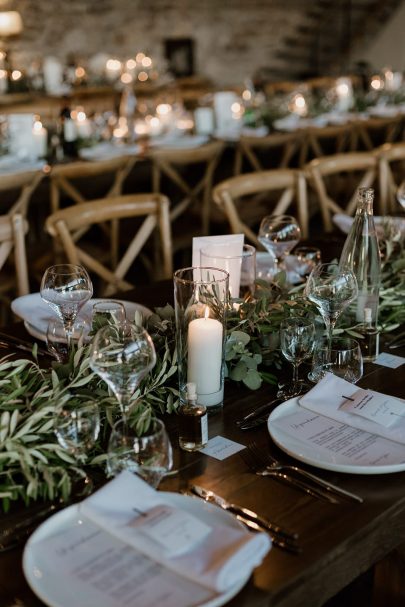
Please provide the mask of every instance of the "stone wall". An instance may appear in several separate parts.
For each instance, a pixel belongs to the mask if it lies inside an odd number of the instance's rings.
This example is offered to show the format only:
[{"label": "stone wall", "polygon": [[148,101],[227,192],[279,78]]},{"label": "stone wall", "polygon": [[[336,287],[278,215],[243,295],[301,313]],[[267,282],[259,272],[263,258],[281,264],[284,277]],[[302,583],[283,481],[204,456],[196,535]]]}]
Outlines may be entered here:
[{"label": "stone wall", "polygon": [[[289,79],[297,70],[300,53],[298,46],[296,62],[277,59],[277,51],[294,46],[297,34],[296,26],[308,23],[308,10],[317,6],[315,0],[0,0],[1,10],[20,10],[25,29],[19,38],[10,42],[14,63],[25,67],[35,58],[55,56],[63,60],[72,53],[78,58],[86,59],[101,52],[124,59],[134,56],[138,51],[144,51],[157,60],[159,68],[164,66],[164,40],[176,38],[193,38],[195,47],[194,73],[223,85],[239,84],[264,68],[267,77],[272,79],[272,69],[277,79]],[[404,69],[404,58],[395,53],[395,41],[392,36],[386,34],[383,51],[378,47],[377,58],[383,56],[385,64],[398,64],[397,69]],[[358,56],[367,61],[367,50],[363,46]],[[398,17],[394,18],[398,30],[403,31],[405,23],[398,25]],[[404,11],[398,14],[404,21]]]},{"label": "stone wall", "polygon": [[302,7],[309,4],[305,1],[286,0],[290,10],[285,11],[285,3],[269,0],[25,0],[14,0],[10,8],[20,10],[24,24],[24,30],[19,39],[11,42],[15,64],[26,65],[35,57],[51,55],[64,59],[71,53],[84,59],[99,52],[103,52],[123,58],[131,57],[138,51],[147,52],[162,65],[164,57],[164,39],[169,38],[193,38],[195,42],[195,72],[216,82],[227,84],[238,84],[261,68],[279,65],[273,54],[281,44],[281,40],[291,32],[302,15]]}]

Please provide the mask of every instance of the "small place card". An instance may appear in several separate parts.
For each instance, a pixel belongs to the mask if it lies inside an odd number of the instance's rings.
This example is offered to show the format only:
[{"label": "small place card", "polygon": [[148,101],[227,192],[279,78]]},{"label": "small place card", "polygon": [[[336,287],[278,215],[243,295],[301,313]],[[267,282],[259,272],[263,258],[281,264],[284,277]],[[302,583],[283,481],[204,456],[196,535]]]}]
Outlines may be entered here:
[{"label": "small place card", "polygon": [[339,408],[347,412],[363,417],[388,428],[405,416],[403,403],[392,397],[387,395],[374,393],[360,388],[355,392],[349,396],[342,395],[343,403]]},{"label": "small place card", "polygon": [[245,446],[233,441],[219,435],[208,441],[207,445],[202,449],[200,451],[205,454],[215,458],[219,460],[223,460],[244,449]]},{"label": "small place card", "polygon": [[405,358],[400,356],[384,352],[379,354],[374,363],[380,365],[387,367],[395,369],[399,367],[405,363]]},{"label": "small place card", "polygon": [[172,556],[176,556],[192,549],[211,532],[211,527],[186,511],[175,509],[167,505],[158,505],[145,512],[134,509],[138,516],[130,521],[129,525],[135,528],[145,534],[156,542]]}]

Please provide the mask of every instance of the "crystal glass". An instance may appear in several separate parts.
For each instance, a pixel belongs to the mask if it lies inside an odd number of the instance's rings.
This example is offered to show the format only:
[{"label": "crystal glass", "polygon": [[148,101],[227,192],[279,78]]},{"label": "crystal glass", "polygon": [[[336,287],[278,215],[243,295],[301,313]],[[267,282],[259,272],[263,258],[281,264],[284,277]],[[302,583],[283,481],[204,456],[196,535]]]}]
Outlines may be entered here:
[{"label": "crystal glass", "polygon": [[405,209],[405,180],[403,181],[402,181],[398,187],[396,195],[397,197],[397,199],[402,208]]},{"label": "crystal glass", "polygon": [[95,332],[107,324],[122,324],[126,319],[126,314],[124,305],[121,302],[113,300],[103,300],[101,301],[97,301],[93,304],[92,313],[92,331]]},{"label": "crystal glass", "polygon": [[86,455],[94,446],[98,437],[100,429],[100,419],[98,407],[95,402],[75,398],[66,403],[62,406],[56,408],[54,419],[54,431],[58,441],[62,448],[72,455],[79,459],[85,459]]},{"label": "crystal glass", "polygon": [[356,383],[362,376],[363,372],[363,362],[360,345],[356,340],[349,338],[333,338],[330,347],[327,339],[322,339],[315,343],[312,368],[307,377],[313,382],[317,382],[328,372],[332,373],[352,383]]},{"label": "crystal glass", "polygon": [[129,409],[131,396],[142,379],[154,366],[156,359],[155,349],[151,338],[147,331],[143,328],[126,321],[115,325],[109,324],[99,330],[93,339],[90,355],[90,366],[108,385],[114,393],[118,401],[123,417],[127,414]]},{"label": "crystal glass", "polygon": [[300,240],[301,234],[300,228],[297,221],[293,216],[287,215],[268,215],[262,219],[259,230],[258,239],[272,256],[274,260],[273,276],[281,270],[285,270],[284,261],[285,258]]},{"label": "crystal glass", "polygon": [[135,430],[122,420],[117,421],[111,432],[108,447],[107,472],[111,477],[123,470],[128,470],[138,475],[153,487],[157,487],[162,477],[171,469],[173,464],[172,447],[162,420],[155,419],[147,432],[140,436],[136,434]]},{"label": "crystal glass", "polygon": [[78,345],[80,341],[87,341],[88,336],[90,331],[90,327],[86,320],[80,319],[74,323],[71,335],[69,336],[63,323],[57,316],[50,319],[47,327],[46,338],[47,349],[57,361],[62,363],[66,362],[69,358],[70,347],[74,344]]},{"label": "crystal glass", "polygon": [[81,265],[65,264],[50,266],[45,272],[42,278],[40,289],[40,293],[43,300],[48,303],[62,321],[69,337],[72,337],[73,325],[80,310],[83,306],[91,297],[93,292],[93,288],[91,280],[86,270]]},{"label": "crystal glass", "polygon": [[305,381],[299,381],[299,365],[307,358],[311,356],[315,339],[315,326],[310,320],[300,317],[291,317],[282,321],[280,328],[280,342],[281,350],[284,356],[293,366],[293,378],[291,383],[287,384],[280,389],[277,395],[278,397],[291,398],[300,394],[308,387]]},{"label": "crystal glass", "polygon": [[232,299],[243,299],[254,294],[256,275],[256,251],[255,247],[245,244],[243,246],[241,255],[228,255],[229,248],[225,245],[217,244],[200,250],[201,266],[221,269],[229,272],[229,290]]},{"label": "crystal glass", "polygon": [[321,252],[319,248],[308,246],[299,246],[301,247],[296,247],[292,255],[294,256],[296,263],[294,268],[297,273],[302,277],[308,276],[314,268],[321,263]]},{"label": "crystal glass", "polygon": [[339,264],[321,264],[315,267],[308,278],[305,289],[305,293],[308,298],[316,304],[323,318],[327,331],[329,343],[331,343],[334,328],[337,320],[346,306],[357,297],[358,290],[357,283],[354,273],[350,270],[344,270],[340,269]]}]

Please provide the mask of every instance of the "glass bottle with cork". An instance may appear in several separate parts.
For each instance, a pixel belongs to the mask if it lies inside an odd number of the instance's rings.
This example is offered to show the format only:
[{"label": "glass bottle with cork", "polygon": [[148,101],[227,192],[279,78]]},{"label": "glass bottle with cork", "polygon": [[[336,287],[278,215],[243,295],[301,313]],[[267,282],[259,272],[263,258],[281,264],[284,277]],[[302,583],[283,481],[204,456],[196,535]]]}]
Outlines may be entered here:
[{"label": "glass bottle with cork", "polygon": [[186,385],[187,391],[187,402],[180,406],[178,419],[179,423],[179,445],[181,449],[192,452],[201,448],[207,444],[208,440],[208,419],[206,407],[197,403],[197,397],[196,384],[191,382]]},{"label": "glass bottle with cork", "polygon": [[349,269],[355,274],[358,285],[358,297],[355,303],[355,309],[349,311],[352,315],[352,321],[359,323],[364,322],[364,309],[367,308],[371,310],[372,323],[375,328],[377,326],[381,264],[379,245],[373,215],[374,189],[362,187],[358,189],[357,209],[352,226],[345,242],[339,263],[341,269]]}]

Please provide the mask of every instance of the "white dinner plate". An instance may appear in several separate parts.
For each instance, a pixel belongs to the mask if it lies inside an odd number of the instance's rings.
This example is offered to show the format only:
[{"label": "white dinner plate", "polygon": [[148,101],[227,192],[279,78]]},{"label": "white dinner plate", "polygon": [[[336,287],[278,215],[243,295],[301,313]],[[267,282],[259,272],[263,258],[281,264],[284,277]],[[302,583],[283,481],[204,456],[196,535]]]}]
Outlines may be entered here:
[{"label": "white dinner plate", "polygon": [[[58,571],[48,569],[41,541],[72,526],[78,517],[78,505],[73,505],[57,513],[45,521],[30,537],[25,547],[23,555],[23,571],[30,587],[43,602],[50,607],[71,607],[77,604],[77,596],[75,592],[75,588],[66,583],[64,570]],[[165,492],[165,501],[175,507],[188,511],[203,521],[209,523],[215,521],[220,524],[239,529],[241,524],[232,515],[217,507],[196,498],[174,493]],[[250,578],[250,572],[241,574],[240,580],[226,592],[219,594],[207,602],[202,603],[199,607],[219,607],[226,603],[238,593]],[[104,607],[98,600],[95,604],[87,602],[85,607]],[[85,519],[82,519],[85,526]]]},{"label": "white dinner plate", "polygon": [[[35,293],[23,296],[12,301],[11,306],[13,313],[23,319],[27,331],[35,338],[41,340],[45,340],[47,327],[50,319],[55,317],[55,314],[47,303],[43,301],[39,293]],[[140,304],[123,300],[114,300],[122,302],[125,307],[127,319],[131,322],[134,318],[135,311],[140,311],[145,318],[149,316],[153,313],[150,309]],[[95,298],[88,301],[83,307],[78,315],[78,319],[83,319],[91,323],[92,310],[93,304],[99,301],[105,301],[105,299],[99,298]]]},{"label": "white dinner plate", "polygon": [[321,449],[318,450],[315,445],[307,443],[298,439],[281,429],[276,427],[273,422],[304,409],[298,404],[298,398],[293,398],[278,406],[270,415],[268,419],[268,430],[272,439],[278,447],[291,456],[307,464],[320,468],[333,471],[354,474],[385,474],[405,471],[405,462],[399,462],[398,464],[382,465],[368,465],[348,464],[347,459],[340,461],[338,453],[333,454]]}]

